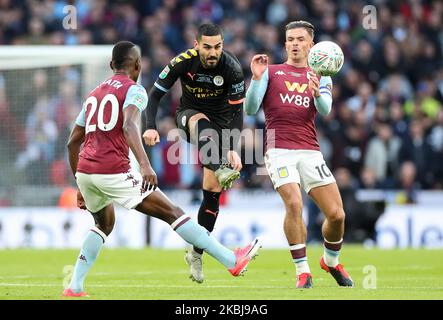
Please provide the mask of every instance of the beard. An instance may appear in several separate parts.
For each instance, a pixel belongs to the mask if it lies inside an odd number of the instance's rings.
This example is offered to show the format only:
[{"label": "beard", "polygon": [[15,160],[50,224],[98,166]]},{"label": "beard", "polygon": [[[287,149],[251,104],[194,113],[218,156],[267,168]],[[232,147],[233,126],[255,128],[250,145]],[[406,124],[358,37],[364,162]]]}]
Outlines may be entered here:
[{"label": "beard", "polygon": [[212,69],[216,67],[217,67],[218,63],[220,59],[221,58],[213,58],[209,59],[205,59],[203,63],[202,61],[203,66],[208,69]]}]

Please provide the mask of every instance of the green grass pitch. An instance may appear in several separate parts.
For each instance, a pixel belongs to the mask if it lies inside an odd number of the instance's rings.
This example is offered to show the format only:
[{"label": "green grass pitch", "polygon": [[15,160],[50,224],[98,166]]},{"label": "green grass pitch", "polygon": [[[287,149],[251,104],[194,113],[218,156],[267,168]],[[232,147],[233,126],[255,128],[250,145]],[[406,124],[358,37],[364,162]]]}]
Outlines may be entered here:
[{"label": "green grass pitch", "polygon": [[[320,269],[318,261],[322,251],[322,247],[308,246],[308,255],[315,288],[308,290],[299,290],[295,288],[295,269],[288,250],[270,250],[262,249],[259,256],[250,265],[244,277],[233,278],[224,268],[208,255],[204,256],[205,283],[199,285],[188,278],[188,268],[183,259],[184,250],[157,250],[151,249],[137,250],[104,248],[86,280],[86,290],[90,295],[89,299],[210,300],[216,299],[229,300],[250,300],[275,299],[279,300],[326,299],[443,299],[443,250],[391,250],[367,249],[357,246],[346,245],[341,255],[341,261],[355,282],[355,288],[339,288],[331,276]],[[0,250],[0,299],[60,299],[64,280],[76,258],[79,250]]]}]

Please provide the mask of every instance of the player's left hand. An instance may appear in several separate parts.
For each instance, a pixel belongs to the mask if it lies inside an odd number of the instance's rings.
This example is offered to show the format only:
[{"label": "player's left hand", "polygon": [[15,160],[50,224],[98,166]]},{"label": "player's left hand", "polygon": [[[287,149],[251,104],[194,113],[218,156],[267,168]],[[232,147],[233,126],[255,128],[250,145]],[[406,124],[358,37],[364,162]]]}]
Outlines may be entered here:
[{"label": "player's left hand", "polygon": [[227,154],[228,161],[231,166],[234,170],[240,171],[242,168],[241,158],[240,157],[236,151],[230,150]]},{"label": "player's left hand", "polygon": [[79,189],[77,192],[77,207],[81,209],[85,210],[88,208],[86,208],[84,199]]},{"label": "player's left hand", "polygon": [[317,76],[314,72],[310,71],[309,74],[309,89],[310,89],[312,94],[314,97],[318,97],[320,96],[319,87],[319,80]]},{"label": "player's left hand", "polygon": [[141,188],[141,192],[143,193],[147,191],[147,190],[152,191],[150,190],[155,191],[158,185],[158,179],[156,174],[152,167],[149,165],[144,165],[146,166],[141,166],[140,169],[143,180]]}]

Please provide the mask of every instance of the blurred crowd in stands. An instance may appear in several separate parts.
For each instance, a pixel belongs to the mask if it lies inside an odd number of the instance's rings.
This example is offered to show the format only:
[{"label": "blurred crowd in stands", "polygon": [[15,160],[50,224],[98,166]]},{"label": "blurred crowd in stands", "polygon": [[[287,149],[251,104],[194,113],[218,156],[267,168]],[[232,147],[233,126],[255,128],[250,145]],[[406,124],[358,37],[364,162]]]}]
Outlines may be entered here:
[{"label": "blurred crowd in stands", "polygon": [[[340,176],[346,175],[346,182],[354,188],[369,189],[407,189],[407,202],[413,202],[413,191],[419,189],[443,189],[443,2],[414,0],[400,1],[340,1],[320,0],[306,1],[284,0],[184,0],[114,1],[0,0],[0,45],[72,45],[113,44],[120,40],[130,40],[141,46],[143,57],[142,84],[149,90],[163,67],[176,55],[193,46],[197,25],[211,20],[224,28],[225,49],[235,54],[243,65],[247,86],[251,76],[249,67],[252,56],[257,53],[268,53],[272,63],[285,62],[284,39],[284,25],[290,21],[304,19],[316,25],[315,41],[330,40],[337,42],[345,53],[345,63],[340,73],[333,77],[333,107],[330,116],[317,118],[317,129],[322,151],[330,168]],[[74,68],[65,67],[35,72],[28,83],[12,88],[7,87],[7,73],[0,72],[0,144],[8,142],[16,169],[46,173],[27,183],[65,185],[74,184],[67,163],[65,143],[74,120],[81,107],[82,93],[79,89],[79,72]],[[178,82],[161,103],[158,122],[162,142],[149,152],[163,188],[198,188],[202,169],[197,165],[174,165],[165,160],[170,142],[165,138],[174,126],[174,114],[179,102],[181,90]],[[260,162],[244,166],[238,188],[272,188],[269,177],[255,174]],[[62,21],[66,14],[62,9],[67,5],[75,5],[78,25],[76,30],[63,30]],[[362,24],[364,5],[375,5],[377,29],[365,29]],[[257,116],[245,116],[244,128],[264,129],[264,116],[261,111]],[[8,100],[8,93],[19,90],[27,104],[16,110]],[[255,149],[263,142],[259,139],[243,141],[243,150]],[[48,76],[58,77],[54,88],[48,88]]]}]

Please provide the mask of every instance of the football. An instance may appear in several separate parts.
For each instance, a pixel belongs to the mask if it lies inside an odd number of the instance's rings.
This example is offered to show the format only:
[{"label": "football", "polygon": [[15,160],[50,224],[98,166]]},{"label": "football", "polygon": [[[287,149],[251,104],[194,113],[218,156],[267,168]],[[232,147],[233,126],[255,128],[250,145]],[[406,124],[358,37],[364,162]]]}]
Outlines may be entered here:
[{"label": "football", "polygon": [[340,47],[335,43],[331,41],[321,41],[314,45],[310,50],[308,56],[308,64],[311,69],[317,74],[324,76],[332,76],[339,72],[343,65],[344,59],[344,55]]}]

